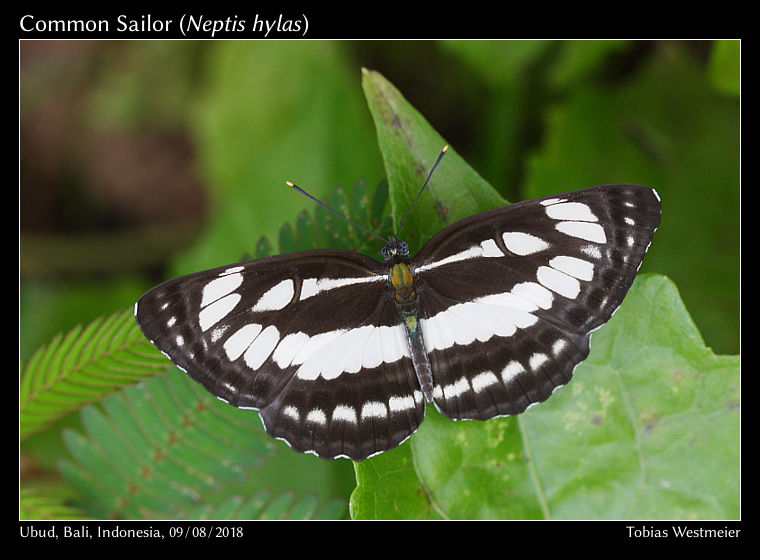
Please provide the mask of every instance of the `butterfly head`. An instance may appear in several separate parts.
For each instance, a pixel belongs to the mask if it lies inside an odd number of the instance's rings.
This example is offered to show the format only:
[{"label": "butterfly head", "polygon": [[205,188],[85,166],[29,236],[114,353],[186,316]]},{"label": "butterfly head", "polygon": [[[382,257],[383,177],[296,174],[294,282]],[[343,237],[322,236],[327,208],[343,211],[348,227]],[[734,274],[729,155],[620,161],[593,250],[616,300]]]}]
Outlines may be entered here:
[{"label": "butterfly head", "polygon": [[385,262],[388,264],[409,258],[409,247],[407,241],[400,241],[396,238],[392,236],[381,249],[381,254]]}]

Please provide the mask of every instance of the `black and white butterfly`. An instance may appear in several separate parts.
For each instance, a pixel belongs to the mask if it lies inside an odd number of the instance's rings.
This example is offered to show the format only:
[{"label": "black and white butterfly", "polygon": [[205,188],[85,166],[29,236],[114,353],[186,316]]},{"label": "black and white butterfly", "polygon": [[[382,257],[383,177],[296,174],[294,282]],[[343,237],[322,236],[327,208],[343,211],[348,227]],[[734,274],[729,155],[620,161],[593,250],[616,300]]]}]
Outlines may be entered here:
[{"label": "black and white butterfly", "polygon": [[383,263],[353,251],[311,250],[262,258],[174,278],[148,291],[135,305],[135,317],[144,334],[181,369],[220,399],[235,406],[258,410],[266,431],[297,450],[328,458],[345,457],[358,461],[397,446],[413,434],[424,418],[426,400],[451,419],[486,419],[519,413],[544,400],[570,380],[573,370],[588,355],[590,333],[607,321],[618,307],[630,287],[660,221],[661,203],[654,189],[634,184],[609,184],[513,204],[465,218],[436,233],[411,259],[407,244],[392,237],[382,249]]}]

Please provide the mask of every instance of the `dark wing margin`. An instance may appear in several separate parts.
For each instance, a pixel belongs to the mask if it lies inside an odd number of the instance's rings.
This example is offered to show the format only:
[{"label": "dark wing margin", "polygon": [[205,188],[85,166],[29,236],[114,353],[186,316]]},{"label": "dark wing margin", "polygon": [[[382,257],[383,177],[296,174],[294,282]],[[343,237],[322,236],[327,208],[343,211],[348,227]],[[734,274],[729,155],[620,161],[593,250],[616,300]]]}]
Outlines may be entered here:
[{"label": "dark wing margin", "polygon": [[414,263],[422,309],[421,325],[435,381],[434,402],[441,413],[454,419],[483,419],[520,413],[533,404],[541,402],[570,380],[575,366],[588,356],[590,333],[605,323],[619,306],[630,287],[661,219],[660,199],[652,188],[629,184],[614,184],[589,188],[509,205],[462,220],[437,233],[415,256]]}]

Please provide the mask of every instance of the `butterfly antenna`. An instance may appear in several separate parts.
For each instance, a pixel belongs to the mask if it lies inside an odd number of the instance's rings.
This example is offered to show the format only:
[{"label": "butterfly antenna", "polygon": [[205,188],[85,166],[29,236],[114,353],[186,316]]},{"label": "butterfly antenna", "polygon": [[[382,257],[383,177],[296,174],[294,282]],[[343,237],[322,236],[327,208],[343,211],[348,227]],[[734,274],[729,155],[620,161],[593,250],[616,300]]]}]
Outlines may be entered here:
[{"label": "butterfly antenna", "polygon": [[442,149],[436,161],[432,167],[423,185],[419,191],[414,201],[410,207],[407,211],[398,228],[395,237],[397,237],[404,223],[419,199],[422,193],[426,187],[435,169],[448,149],[448,145],[445,145]]},{"label": "butterfly antenna", "polygon": [[290,181],[286,181],[287,185],[292,188],[311,199],[324,208],[345,220],[351,224],[365,231],[384,242],[388,241],[387,240],[365,227],[351,220],[307,192]]}]

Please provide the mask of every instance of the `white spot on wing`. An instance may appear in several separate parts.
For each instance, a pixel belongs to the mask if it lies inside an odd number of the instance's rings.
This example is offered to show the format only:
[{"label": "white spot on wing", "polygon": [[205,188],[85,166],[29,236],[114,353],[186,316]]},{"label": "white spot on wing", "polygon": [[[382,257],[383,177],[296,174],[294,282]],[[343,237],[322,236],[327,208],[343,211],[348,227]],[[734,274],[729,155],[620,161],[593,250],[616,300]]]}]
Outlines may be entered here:
[{"label": "white spot on wing", "polygon": [[365,368],[375,368],[384,362],[383,352],[383,331],[376,328],[371,332],[364,345],[362,352],[362,362]]},{"label": "white spot on wing", "polygon": [[495,241],[492,239],[488,239],[480,244],[481,252],[481,256],[485,257],[494,258],[505,256],[499,248]]},{"label": "white spot on wing", "polygon": [[241,274],[234,273],[220,276],[209,282],[203,289],[202,296],[201,307],[205,307],[211,303],[225,296],[235,290],[242,284],[243,278]]},{"label": "white spot on wing", "polygon": [[[507,337],[513,335],[517,329],[525,328],[532,325],[537,321],[537,317],[522,309],[506,307],[478,301],[473,301],[454,305],[427,319],[421,319],[420,323],[424,339],[429,350],[449,348],[453,344],[466,345],[470,344],[476,340],[484,342],[495,336]],[[446,333],[446,337],[439,334]]]},{"label": "white spot on wing", "polygon": [[533,254],[544,250],[548,248],[549,244],[543,240],[533,235],[522,232],[505,232],[502,236],[506,246],[510,251],[518,255],[523,256]]},{"label": "white spot on wing", "polygon": [[248,348],[262,330],[262,325],[253,323],[245,325],[235,332],[224,342],[223,347],[229,360],[233,361],[239,358]]},{"label": "white spot on wing", "polygon": [[294,283],[292,279],[285,279],[274,286],[264,293],[253,308],[254,312],[279,310],[287,306],[293,298],[294,292]]},{"label": "white spot on wing", "polygon": [[553,268],[542,266],[537,270],[537,277],[540,283],[547,288],[555,292],[568,298],[573,299],[577,296],[580,291],[580,284],[577,279],[570,276]]},{"label": "white spot on wing", "polygon": [[602,244],[606,242],[606,236],[603,227],[596,223],[576,221],[563,221],[557,223],[555,227],[559,231],[570,236]]},{"label": "white spot on wing", "polygon": [[275,348],[279,340],[279,332],[277,328],[272,325],[270,325],[259,334],[244,353],[243,357],[247,365],[251,368],[255,370],[259,369]]},{"label": "white spot on wing", "polygon": [[283,369],[291,365],[295,356],[308,341],[310,337],[302,332],[298,332],[287,335],[283,338],[278,345],[273,354],[273,359],[279,367]]},{"label": "white spot on wing", "polygon": [[232,293],[217,300],[201,310],[198,317],[199,325],[204,332],[217,323],[233,310],[241,298],[240,294]]},{"label": "white spot on wing", "polygon": [[291,418],[296,421],[300,421],[300,416],[298,411],[294,406],[290,406],[290,405],[283,408],[282,413],[283,415]]},{"label": "white spot on wing", "polygon": [[475,376],[472,380],[472,387],[475,392],[479,392],[489,387],[490,386],[498,383],[497,377],[490,371],[485,371]]},{"label": "white spot on wing", "polygon": [[436,261],[429,262],[415,268],[415,272],[420,272],[448,264],[484,257],[489,258],[494,258],[503,257],[504,254],[493,239],[487,239],[478,245],[474,245],[463,251]]},{"label": "white spot on wing", "polygon": [[244,268],[244,266],[234,266],[223,271],[220,275],[221,276],[223,275],[236,273],[241,272]]},{"label": "white spot on wing", "polygon": [[580,247],[580,251],[586,255],[601,261],[602,255],[600,249],[594,245],[584,245]]},{"label": "white spot on wing", "polygon": [[575,202],[566,202],[545,207],[548,217],[558,220],[567,220],[595,222],[599,219],[594,215],[586,204]]},{"label": "white spot on wing", "polygon": [[462,394],[471,390],[471,388],[466,378],[461,376],[458,380],[453,383],[442,388],[443,396],[447,399],[451,399],[459,397]]},{"label": "white spot on wing", "polygon": [[356,413],[353,407],[346,405],[337,405],[334,409],[332,415],[332,421],[341,421],[350,423],[357,424],[357,418]]},{"label": "white spot on wing", "polygon": [[415,401],[412,395],[408,395],[406,396],[393,396],[389,399],[388,404],[389,408],[391,412],[401,412],[416,408]]},{"label": "white spot on wing", "polygon": [[296,375],[301,379],[313,380],[321,376],[326,379],[333,379],[344,373],[355,373],[366,367],[377,367],[382,362],[391,363],[409,355],[409,349],[403,325],[385,326],[367,325],[353,329],[344,329],[323,333],[310,337],[306,335],[298,341],[300,347],[291,360],[292,364],[301,365]]},{"label": "white spot on wing", "polygon": [[532,312],[537,310],[539,307],[529,300],[518,296],[511,292],[504,292],[506,293],[493,294],[475,299],[474,302],[479,303],[484,303],[490,305],[498,305],[514,309],[522,310],[528,312]]},{"label": "white spot on wing", "polygon": [[593,279],[594,267],[592,263],[578,258],[567,256],[558,256],[551,259],[549,263],[551,267],[581,280],[589,281]]},{"label": "white spot on wing", "polygon": [[515,285],[511,291],[513,294],[529,301],[542,309],[549,309],[552,305],[554,297],[551,292],[544,287],[534,282],[524,282]]},{"label": "white spot on wing", "polygon": [[548,206],[554,204],[565,202],[565,199],[553,198],[552,198],[544,200],[539,203],[544,206]]},{"label": "white spot on wing", "polygon": [[314,296],[322,292],[346,286],[364,283],[383,281],[386,277],[382,275],[372,275],[374,276],[350,278],[322,278],[324,279],[308,278],[303,281],[299,298],[301,301]]},{"label": "white spot on wing", "polygon": [[[221,338],[226,331],[229,325],[225,324],[217,327],[212,330],[211,335],[211,341],[216,342]],[[200,339],[204,345],[204,349],[206,349],[206,339]]]},{"label": "white spot on wing", "polygon": [[519,362],[512,360],[514,361],[509,362],[501,372],[501,376],[504,383],[508,383],[509,382],[525,371],[523,366]]},{"label": "white spot on wing", "polygon": [[383,419],[387,417],[387,410],[385,404],[381,402],[377,401],[366,401],[362,406],[360,415],[362,419],[374,417]]},{"label": "white spot on wing", "polygon": [[308,412],[306,419],[306,422],[316,423],[322,425],[326,425],[326,417],[323,411],[319,408],[315,408]]},{"label": "white spot on wing", "polygon": [[529,365],[532,370],[537,370],[541,366],[548,361],[548,357],[542,353],[535,353],[530,357],[529,361]]}]

